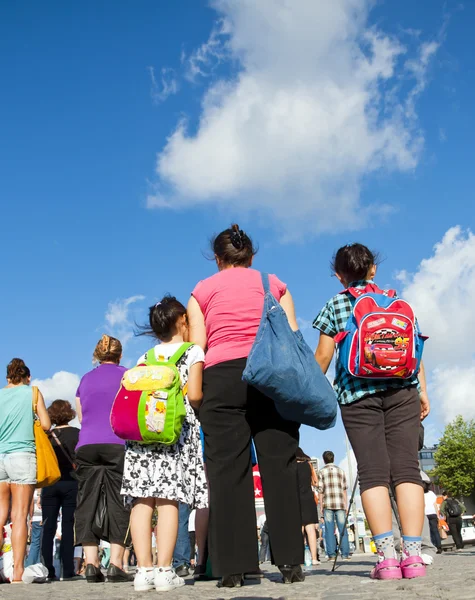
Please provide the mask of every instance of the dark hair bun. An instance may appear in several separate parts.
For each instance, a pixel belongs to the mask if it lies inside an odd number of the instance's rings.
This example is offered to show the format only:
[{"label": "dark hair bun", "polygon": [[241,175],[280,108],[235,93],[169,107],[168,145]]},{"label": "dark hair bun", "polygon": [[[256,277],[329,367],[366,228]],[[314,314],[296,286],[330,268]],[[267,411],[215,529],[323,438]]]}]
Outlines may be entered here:
[{"label": "dark hair bun", "polygon": [[29,368],[25,364],[24,360],[17,358],[13,358],[10,362],[7,367],[7,378],[11,384],[17,385],[21,383],[31,375]]},{"label": "dark hair bun", "polygon": [[212,250],[215,256],[225,265],[236,266],[249,267],[253,257],[257,252],[250,237],[241,229],[238,224],[233,224],[230,228],[223,231],[212,240]]}]

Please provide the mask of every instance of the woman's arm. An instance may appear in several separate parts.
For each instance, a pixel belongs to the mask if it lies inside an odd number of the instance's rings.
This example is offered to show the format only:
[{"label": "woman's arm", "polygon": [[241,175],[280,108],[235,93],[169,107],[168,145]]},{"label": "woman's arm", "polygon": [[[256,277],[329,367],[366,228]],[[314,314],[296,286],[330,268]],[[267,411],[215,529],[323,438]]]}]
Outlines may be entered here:
[{"label": "woman's arm", "polygon": [[296,317],[295,310],[294,302],[291,294],[288,288],[283,295],[280,300],[280,304],[285,312],[290,326],[293,331],[297,331],[299,328]]},{"label": "woman's arm", "polygon": [[188,333],[189,341],[196,344],[206,351],[207,341],[206,329],[204,316],[196,299],[192,296],[188,303],[187,309],[188,325],[189,331]]},{"label": "woman's arm", "polygon": [[189,371],[187,397],[189,401],[193,408],[198,409],[201,404],[203,396],[202,385],[203,363],[199,362],[191,366]]},{"label": "woman's arm", "polygon": [[40,421],[41,427],[42,425],[43,430],[48,431],[51,427],[51,421],[45,405],[44,399],[42,393],[38,390],[36,413]]},{"label": "woman's arm", "polygon": [[321,332],[320,335],[318,346],[315,353],[315,358],[317,362],[320,366],[324,374],[328,373],[327,372],[333,357],[335,349],[335,343],[333,338]]},{"label": "woman's arm", "polygon": [[79,423],[82,423],[82,411],[81,402],[79,397],[76,397],[76,412],[78,419]]}]

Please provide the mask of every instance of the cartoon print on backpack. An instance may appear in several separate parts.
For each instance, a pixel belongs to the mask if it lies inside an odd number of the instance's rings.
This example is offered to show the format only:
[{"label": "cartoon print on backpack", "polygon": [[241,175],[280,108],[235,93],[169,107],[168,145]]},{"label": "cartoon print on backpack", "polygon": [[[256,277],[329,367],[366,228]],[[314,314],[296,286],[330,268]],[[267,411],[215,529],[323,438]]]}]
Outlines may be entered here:
[{"label": "cartoon print on backpack", "polygon": [[355,298],[351,316],[344,331],[335,336],[335,341],[338,345],[339,359],[347,372],[352,376],[364,378],[409,378],[418,372],[424,343],[427,338],[421,335],[412,307],[404,300],[397,298],[395,290],[382,291],[373,282],[362,288],[348,288],[348,292]]}]

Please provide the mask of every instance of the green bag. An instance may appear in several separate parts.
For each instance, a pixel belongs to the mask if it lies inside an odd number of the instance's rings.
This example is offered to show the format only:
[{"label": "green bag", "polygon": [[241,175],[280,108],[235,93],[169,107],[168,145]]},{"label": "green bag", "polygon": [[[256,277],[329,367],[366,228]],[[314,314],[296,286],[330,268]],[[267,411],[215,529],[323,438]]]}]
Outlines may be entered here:
[{"label": "green bag", "polygon": [[180,375],[176,365],[192,344],[185,342],[169,360],[157,360],[154,349],[149,350],[145,356],[145,364],[134,367],[125,372],[122,380],[121,387],[116,397],[112,408],[110,421],[112,428],[118,437],[127,440],[132,440],[144,443],[159,443],[167,445],[174,445],[179,439],[186,414],[184,399],[187,389],[187,385],[182,388]]}]

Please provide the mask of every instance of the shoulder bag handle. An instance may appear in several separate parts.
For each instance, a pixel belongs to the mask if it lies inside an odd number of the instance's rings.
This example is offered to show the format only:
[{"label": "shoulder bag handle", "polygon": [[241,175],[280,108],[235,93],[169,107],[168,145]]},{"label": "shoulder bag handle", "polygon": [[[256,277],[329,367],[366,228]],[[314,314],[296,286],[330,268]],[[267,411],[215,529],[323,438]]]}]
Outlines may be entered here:
[{"label": "shoulder bag handle", "polygon": [[55,431],[51,431],[51,436],[53,437],[63,453],[72,466],[75,471],[76,469],[76,465],[73,461],[69,453],[65,448],[61,442],[59,438],[54,432]]},{"label": "shoulder bag handle", "polygon": [[38,395],[38,391],[39,391],[37,386],[32,386],[32,405],[34,414],[37,415]]}]

